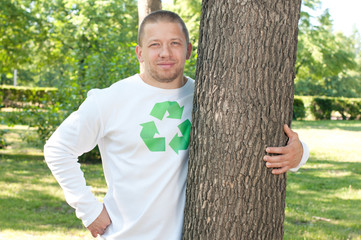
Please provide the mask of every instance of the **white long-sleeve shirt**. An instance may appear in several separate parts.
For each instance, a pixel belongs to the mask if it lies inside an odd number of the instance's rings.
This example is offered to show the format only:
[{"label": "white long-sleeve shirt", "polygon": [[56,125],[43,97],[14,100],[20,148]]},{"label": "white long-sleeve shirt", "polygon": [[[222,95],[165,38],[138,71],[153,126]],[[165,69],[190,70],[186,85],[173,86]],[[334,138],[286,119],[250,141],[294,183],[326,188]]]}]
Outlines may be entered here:
[{"label": "white long-sleeve shirt", "polygon": [[[86,184],[83,174],[77,161],[79,156],[93,148],[98,144],[101,154],[105,178],[108,186],[108,190],[103,200],[112,222],[102,237],[103,239],[136,240],[152,239],[163,240],[176,240],[181,239],[185,198],[185,186],[187,174],[188,145],[194,87],[194,81],[189,78],[185,85],[178,89],[162,89],[151,86],[143,82],[139,75],[135,75],[102,90],[92,90],[78,110],[70,115],[59,127],[47,142],[44,149],[45,160],[52,172],[64,191],[66,200],[76,211],[76,216],[82,220],[84,225],[88,226],[98,217],[104,205],[96,199]],[[299,167],[307,161],[308,155],[308,149],[304,144],[304,155]]]}]

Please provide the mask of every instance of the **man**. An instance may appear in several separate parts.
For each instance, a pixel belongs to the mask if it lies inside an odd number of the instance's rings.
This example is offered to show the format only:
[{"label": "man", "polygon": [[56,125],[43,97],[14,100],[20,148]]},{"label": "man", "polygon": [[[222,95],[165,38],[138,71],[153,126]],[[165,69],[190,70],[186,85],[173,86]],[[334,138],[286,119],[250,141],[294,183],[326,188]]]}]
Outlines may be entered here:
[{"label": "man", "polygon": [[[167,11],[158,11],[147,16],[140,27],[136,52],[139,61],[145,71],[113,84],[108,89],[90,91],[87,98],[78,109],[66,119],[48,141],[44,149],[44,155],[49,167],[63,189],[68,203],[76,209],[76,214],[95,238],[98,234],[103,239],[136,239],[143,240],[148,239],[169,240],[181,238],[185,197],[185,184],[187,173],[188,143],[184,138],[189,137],[194,81],[183,76],[185,61],[190,57],[192,49],[186,27],[178,15]],[[86,185],[84,177],[76,158],[99,144],[108,191],[102,203],[97,200]],[[291,138],[287,146],[266,149],[270,153],[279,153],[279,156],[266,156],[267,167],[274,168],[273,173],[279,174],[306,163],[308,153],[292,130],[285,126],[285,132]]]}]

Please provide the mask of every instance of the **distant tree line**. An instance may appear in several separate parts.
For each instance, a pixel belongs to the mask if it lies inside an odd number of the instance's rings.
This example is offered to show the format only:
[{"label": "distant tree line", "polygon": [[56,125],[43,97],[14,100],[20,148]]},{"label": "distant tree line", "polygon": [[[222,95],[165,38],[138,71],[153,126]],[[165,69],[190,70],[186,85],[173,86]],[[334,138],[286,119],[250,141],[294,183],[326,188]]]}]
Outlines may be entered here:
[{"label": "distant tree line", "polygon": [[[48,136],[64,117],[76,109],[84,99],[88,90],[92,88],[104,88],[121,79],[139,72],[139,66],[134,51],[137,44],[138,12],[136,0],[125,0],[121,1],[111,0],[104,1],[96,0],[2,0],[0,6],[0,85],[12,85],[14,68],[18,73],[18,84],[22,86],[43,87],[54,87],[58,89],[51,104],[39,110],[33,108],[25,113],[32,112],[33,126],[39,128],[44,139]],[[327,10],[319,16],[312,16],[307,9],[317,9],[320,5],[320,0],[305,0],[299,26],[298,49],[296,66],[295,95],[304,95],[338,97],[361,97],[361,35],[356,31],[350,36],[332,32],[332,17]],[[186,22],[190,32],[190,39],[194,47],[192,57],[187,63],[185,73],[194,79],[196,66],[199,22],[200,18],[201,0],[174,0],[172,5],[163,4],[163,8],[178,12]],[[20,114],[15,120],[20,121]]]},{"label": "distant tree line", "polygon": [[[28,0],[5,0],[0,2],[0,47],[0,84],[12,84],[13,72],[17,68],[19,85],[26,86],[71,88],[79,95],[83,95],[88,89],[105,87],[122,78],[138,72],[138,65],[134,52],[136,41],[138,24],[136,0],[117,1],[113,0],[104,1],[92,0],[85,1],[77,0],[40,0],[36,1]],[[303,9],[299,26],[299,38],[296,68],[295,91],[296,95],[318,95],[340,97],[359,97],[361,93],[361,40],[360,33],[356,31],[349,37],[341,33],[332,33],[332,17],[327,10],[319,16],[311,16],[307,10],[320,8],[320,0],[308,0],[303,2]],[[174,10],[184,18],[189,28],[192,42],[197,50],[201,0],[174,0],[174,5],[168,6],[163,3],[163,8]],[[187,66],[186,72],[189,76],[195,77],[196,49]]]}]

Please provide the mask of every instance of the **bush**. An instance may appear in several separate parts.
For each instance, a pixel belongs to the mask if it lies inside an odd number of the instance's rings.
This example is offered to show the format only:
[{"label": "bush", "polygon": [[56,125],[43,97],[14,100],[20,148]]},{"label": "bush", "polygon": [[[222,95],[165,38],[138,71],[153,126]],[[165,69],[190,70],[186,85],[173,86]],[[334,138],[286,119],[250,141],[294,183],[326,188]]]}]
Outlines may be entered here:
[{"label": "bush", "polygon": [[360,119],[361,115],[361,99],[342,98],[326,97],[314,97],[311,103],[310,109],[312,113],[317,120],[326,120],[331,119],[331,113],[334,111],[339,112],[343,120],[348,120]]},{"label": "bush", "polygon": [[4,134],[7,133],[7,130],[0,130],[0,149],[1,149],[7,146],[6,139],[5,141]]},{"label": "bush", "polygon": [[311,105],[311,112],[317,120],[327,120],[331,119],[331,115],[333,108],[333,102],[331,98],[323,97],[316,97],[312,100]]},{"label": "bush", "polygon": [[45,105],[52,103],[57,91],[57,88],[40,88],[24,87],[4,86],[0,86],[0,106],[4,107],[21,108],[30,105],[42,107]]},{"label": "bush", "polygon": [[294,98],[293,109],[293,119],[297,120],[301,120],[305,118],[306,114],[306,109],[303,100],[300,98],[296,97]]},{"label": "bush", "polygon": [[97,163],[101,161],[101,159],[100,152],[98,146],[97,146],[89,152],[85,153],[81,156],[79,158],[79,162],[84,163]]}]

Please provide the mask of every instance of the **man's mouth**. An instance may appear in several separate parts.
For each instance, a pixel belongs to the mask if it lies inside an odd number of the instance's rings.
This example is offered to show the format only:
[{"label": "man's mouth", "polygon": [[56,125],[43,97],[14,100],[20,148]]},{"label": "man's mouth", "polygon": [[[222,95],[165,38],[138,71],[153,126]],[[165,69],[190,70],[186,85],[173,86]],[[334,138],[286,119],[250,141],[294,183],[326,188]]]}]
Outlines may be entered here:
[{"label": "man's mouth", "polygon": [[156,64],[162,68],[167,69],[171,68],[176,64],[173,62],[161,62]]}]

